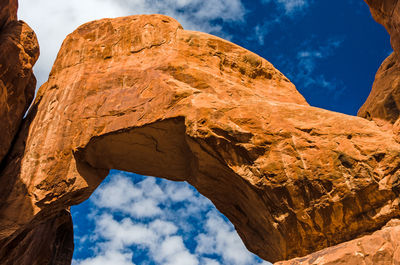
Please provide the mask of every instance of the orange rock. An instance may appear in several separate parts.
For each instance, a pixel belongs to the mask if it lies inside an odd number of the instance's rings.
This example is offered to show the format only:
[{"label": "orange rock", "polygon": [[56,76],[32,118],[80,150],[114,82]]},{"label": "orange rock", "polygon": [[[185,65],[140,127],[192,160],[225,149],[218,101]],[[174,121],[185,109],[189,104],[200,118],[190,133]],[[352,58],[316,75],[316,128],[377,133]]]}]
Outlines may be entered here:
[{"label": "orange rock", "polygon": [[33,99],[36,85],[36,80],[32,72],[32,68],[39,56],[39,46],[34,32],[27,24],[21,21],[12,21],[0,30],[0,126],[1,130],[0,137],[0,162],[9,150],[12,141],[17,132],[23,117]]},{"label": "orange rock", "polygon": [[400,56],[400,3],[396,0],[364,0],[370,7],[371,12],[374,19],[386,28],[391,37],[391,44],[394,50],[394,54],[390,55],[383,63],[378,71],[370,94],[367,100],[358,112],[358,116],[373,120],[383,127],[385,123],[394,124],[397,120],[399,116],[400,106],[399,90]]},{"label": "orange rock", "polygon": [[58,214],[42,223],[36,224],[34,229],[28,228],[21,232],[21,236],[16,238],[8,244],[0,249],[0,260],[2,265],[42,265],[46,264],[53,265],[70,265],[72,258],[74,246],[73,237],[73,229],[72,220],[69,211],[64,210],[59,212]]},{"label": "orange rock", "polygon": [[2,0],[0,3],[0,30],[8,23],[12,21],[16,21],[17,19],[18,0]]},{"label": "orange rock", "polygon": [[[179,23],[169,17],[158,15],[144,15],[95,21],[81,26],[64,41],[47,83],[42,86],[11,154],[8,163],[0,175],[0,187],[5,190],[0,195],[0,249],[9,249],[28,232],[35,234],[38,224],[48,222],[67,207],[87,199],[108,173],[109,169],[116,169],[181,181],[188,181],[215,204],[232,222],[248,248],[266,260],[275,261],[301,256],[357,237],[367,232],[379,229],[393,218],[400,216],[398,195],[400,190],[399,185],[400,146],[391,131],[384,130],[369,120],[310,107],[289,80],[264,59],[232,43],[207,34],[183,30]],[[2,254],[0,261],[7,260],[7,254]]]},{"label": "orange rock", "polygon": [[385,27],[389,33],[391,37],[391,43],[394,50],[397,55],[397,58],[400,59],[400,2],[396,0],[364,0],[370,7],[371,13],[374,19]]},{"label": "orange rock", "polygon": [[400,264],[400,245],[398,240],[400,237],[400,220],[396,219],[393,219],[382,229],[373,233],[354,240],[337,245],[314,253],[308,256],[287,261],[275,263],[275,265],[335,265],[340,264],[363,265],[379,265]]},{"label": "orange rock", "polygon": [[366,101],[360,109],[357,116],[376,121],[379,125],[385,122],[389,122],[393,124],[398,120],[400,113],[400,65],[394,53],[383,62],[376,75],[374,83],[370,94]]}]

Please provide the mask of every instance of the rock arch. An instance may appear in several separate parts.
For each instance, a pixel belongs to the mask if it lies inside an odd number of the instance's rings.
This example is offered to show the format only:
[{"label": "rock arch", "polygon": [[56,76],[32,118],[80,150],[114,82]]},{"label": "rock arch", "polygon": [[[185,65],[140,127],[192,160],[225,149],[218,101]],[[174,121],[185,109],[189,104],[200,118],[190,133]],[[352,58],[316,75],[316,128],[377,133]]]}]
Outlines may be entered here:
[{"label": "rock arch", "polygon": [[[177,180],[186,180],[211,200],[232,222],[248,248],[264,259],[275,261],[304,255],[380,228],[393,218],[399,217],[398,183],[400,163],[400,146],[391,130],[386,130],[367,120],[310,107],[290,81],[264,59],[238,46],[207,34],[183,30],[179,23],[166,16],[152,15],[99,20],[81,26],[64,41],[47,83],[42,86],[18,138],[1,171],[0,182],[7,192],[2,195],[0,222],[0,261],[5,264],[18,260],[19,264],[29,264],[22,252],[34,253],[38,250],[46,252],[36,264],[56,261],[60,264],[68,264],[70,245],[68,234],[54,231],[69,231],[68,206],[82,202],[88,197],[112,168]],[[47,242],[59,242],[54,246],[41,246],[38,236],[45,229],[52,230]]]}]

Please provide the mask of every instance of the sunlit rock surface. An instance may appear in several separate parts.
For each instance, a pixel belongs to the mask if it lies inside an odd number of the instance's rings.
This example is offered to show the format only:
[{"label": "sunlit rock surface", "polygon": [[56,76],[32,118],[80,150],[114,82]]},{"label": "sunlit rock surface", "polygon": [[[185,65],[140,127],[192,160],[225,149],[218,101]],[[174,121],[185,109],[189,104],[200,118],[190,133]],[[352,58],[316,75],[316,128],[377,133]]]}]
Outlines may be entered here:
[{"label": "sunlit rock surface", "polygon": [[[366,0],[371,9],[371,12],[375,20],[385,26],[391,36],[391,42],[394,52],[383,63],[377,72],[371,92],[367,100],[358,112],[358,116],[371,120],[378,124],[382,129],[393,130],[396,140],[399,141],[400,129],[400,124],[399,120],[400,108],[399,86],[400,78],[399,58],[400,50],[400,2],[395,0]],[[308,264],[322,264],[326,265],[343,264],[365,265],[386,264],[400,264],[398,239],[400,226],[399,220],[395,219],[390,221],[385,227],[373,233],[345,243],[319,251],[308,256],[291,260],[286,262],[278,263],[283,265]],[[377,141],[377,146],[381,143]]]},{"label": "sunlit rock surface", "polygon": [[[5,190],[2,194],[0,217],[0,248],[11,250],[15,243],[38,230],[38,224],[49,225],[66,207],[86,200],[111,169],[116,169],[181,181],[187,181],[208,198],[231,220],[248,249],[270,262],[301,256],[357,237],[380,228],[393,218],[399,216],[399,182],[400,148],[391,131],[386,131],[371,121],[311,107],[284,76],[264,59],[234,44],[207,34],[183,30],[179,23],[169,17],[158,15],[144,15],[95,21],[81,26],[64,41],[47,83],[42,86],[7,163],[0,176],[0,187]],[[0,260],[6,260],[11,254],[3,250]],[[66,247],[66,258],[72,250]]]},{"label": "sunlit rock surface", "polygon": [[302,258],[298,258],[288,261],[275,263],[275,265],[335,265],[340,264],[363,265],[393,265],[400,264],[400,246],[399,242],[400,232],[400,220],[396,219],[393,219],[383,228],[369,235],[322,250]]}]

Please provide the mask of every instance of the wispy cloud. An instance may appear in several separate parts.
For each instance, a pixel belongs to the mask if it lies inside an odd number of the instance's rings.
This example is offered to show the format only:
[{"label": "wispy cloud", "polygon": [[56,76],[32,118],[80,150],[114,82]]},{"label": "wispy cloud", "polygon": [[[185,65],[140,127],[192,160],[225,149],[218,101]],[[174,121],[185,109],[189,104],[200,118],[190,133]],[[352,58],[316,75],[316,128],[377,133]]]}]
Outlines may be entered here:
[{"label": "wispy cloud", "polygon": [[[134,265],[135,255],[148,255],[148,264],[179,265],[215,265],[226,264],[237,265],[270,264],[260,260],[246,249],[233,227],[215,208],[210,201],[199,194],[189,184],[172,182],[151,177],[145,178],[136,175],[115,173],[107,178],[111,179],[103,185],[94,193],[89,202],[91,214],[82,217],[82,212],[73,208],[74,221],[76,225],[76,249],[81,254],[85,254],[83,258],[74,260],[73,265]],[[138,210],[136,205],[143,203],[144,209],[148,203],[157,209],[157,211],[149,207],[150,214],[145,211]],[[80,230],[80,224],[92,224],[93,228],[84,231]],[[81,243],[88,247],[88,243],[92,244],[91,251],[83,250]],[[135,176],[140,179],[136,181],[131,180]],[[146,261],[141,261],[137,264],[146,264]]]},{"label": "wispy cloud", "polygon": [[261,2],[267,6],[266,8],[272,12],[269,13],[275,14],[269,18],[255,26],[253,39],[257,41],[260,45],[264,45],[266,36],[269,34],[272,28],[279,27],[281,23],[285,23],[288,21],[297,19],[304,15],[307,8],[312,4],[313,0],[261,0]]},{"label": "wispy cloud", "polygon": [[262,0],[262,2],[266,4],[269,3],[274,3],[280,8],[284,10],[287,15],[292,15],[293,13],[301,11],[309,6],[311,0]]},{"label": "wispy cloud", "polygon": [[245,13],[245,8],[240,0],[153,0],[67,0],[69,1],[61,0],[20,0],[19,18],[26,21],[35,31],[38,36],[41,49],[41,55],[34,69],[39,84],[44,83],[47,79],[51,68],[62,42],[67,35],[80,25],[92,20],[108,17],[115,17],[139,14],[149,14],[156,13],[169,15],[177,19],[186,29],[202,31],[223,36],[225,35],[222,29],[222,23],[234,23],[243,21]]},{"label": "wispy cloud", "polygon": [[[346,88],[342,81],[334,78],[328,78],[323,74],[318,72],[318,66],[328,58],[334,55],[336,51],[343,43],[343,39],[339,38],[332,38],[322,42],[318,41],[311,37],[310,39],[302,43],[298,49],[294,58],[280,58],[280,62],[282,62],[283,69],[285,69],[285,73],[296,85],[301,92],[311,92],[308,90],[313,89],[313,93],[332,96],[335,100],[343,93]],[[315,91],[315,89],[320,89],[320,91]]]}]

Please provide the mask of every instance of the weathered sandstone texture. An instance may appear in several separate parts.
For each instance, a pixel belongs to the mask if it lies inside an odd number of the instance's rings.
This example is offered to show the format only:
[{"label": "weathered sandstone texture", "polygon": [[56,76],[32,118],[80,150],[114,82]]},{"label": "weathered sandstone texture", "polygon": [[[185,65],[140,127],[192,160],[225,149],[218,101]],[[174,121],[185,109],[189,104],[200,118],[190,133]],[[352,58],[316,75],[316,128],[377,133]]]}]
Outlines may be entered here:
[{"label": "weathered sandstone texture", "polygon": [[[21,21],[12,20],[0,28],[0,163],[8,151],[21,123],[23,117],[26,111],[33,99],[36,84],[36,80],[32,72],[32,68],[36,61],[39,55],[39,46],[34,32],[27,24]],[[1,7],[4,3],[0,4],[2,14],[6,8]]]},{"label": "weathered sandstone texture", "polygon": [[0,30],[8,23],[12,21],[16,21],[17,19],[18,0],[2,0],[0,3]]},{"label": "weathered sandstone texture", "polygon": [[380,67],[375,77],[375,80],[370,94],[366,101],[360,109],[357,116],[376,121],[379,125],[385,122],[392,124],[396,122],[400,114],[400,65],[398,59],[393,52],[383,63]]},{"label": "weathered sandstone texture", "polygon": [[[364,0],[370,7],[371,13],[374,19],[386,28],[391,37],[391,44],[395,52],[389,56],[378,70],[371,92],[367,100],[358,112],[358,116],[373,120],[382,127],[386,123],[395,124],[400,115],[400,40],[400,2],[396,0]],[[397,124],[394,129],[395,131],[399,131]]]},{"label": "weathered sandstone texture", "polygon": [[0,252],[0,260],[2,265],[70,265],[71,263],[74,246],[73,237],[73,228],[71,216],[68,210],[64,210],[44,222],[36,224],[34,228],[28,227],[20,233],[20,235],[6,245],[1,247]]},{"label": "weathered sandstone texture", "polygon": [[322,250],[309,255],[303,258],[298,258],[288,261],[275,263],[275,265],[336,265],[340,264],[357,265],[396,265],[400,264],[400,244],[399,240],[400,236],[400,220],[396,219],[393,219],[383,228],[369,235]]},{"label": "weathered sandstone texture", "polygon": [[[391,36],[391,41],[394,51],[383,63],[377,72],[373,86],[370,95],[359,111],[357,115],[376,122],[382,129],[393,130],[396,140],[400,141],[400,123],[399,119],[400,109],[400,70],[399,66],[400,42],[400,34],[399,30],[400,16],[400,2],[395,0],[365,0],[370,6],[373,17],[380,23],[385,26]],[[310,264],[332,265],[337,264],[367,265],[384,264],[391,264],[395,265],[400,264],[400,256],[398,240],[399,238],[400,224],[398,220],[391,220],[383,229],[375,232],[371,235],[367,235],[351,241],[332,247],[325,249],[302,258],[299,258],[277,264],[283,265]]]},{"label": "weathered sandstone texture", "polygon": [[[8,250],[24,239],[27,246],[42,227],[51,227],[68,206],[79,203],[87,199],[112,168],[179,181],[188,181],[213,202],[232,222],[248,248],[266,260],[276,261],[305,255],[379,229],[392,219],[400,217],[399,200],[400,145],[391,131],[384,130],[371,121],[311,107],[284,76],[264,59],[234,44],[207,34],[183,30],[179,23],[169,17],[158,15],[145,15],[95,21],[81,26],[64,41],[47,83],[42,86],[16,143],[0,175],[0,250],[0,262],[9,260]],[[67,254],[71,253],[70,240],[56,238]]]},{"label": "weathered sandstone texture", "polygon": [[400,60],[400,1],[396,0],[364,0],[370,7],[371,13],[373,17],[376,21],[384,26],[387,30],[391,37],[391,43],[394,50],[396,54],[398,59]]}]

